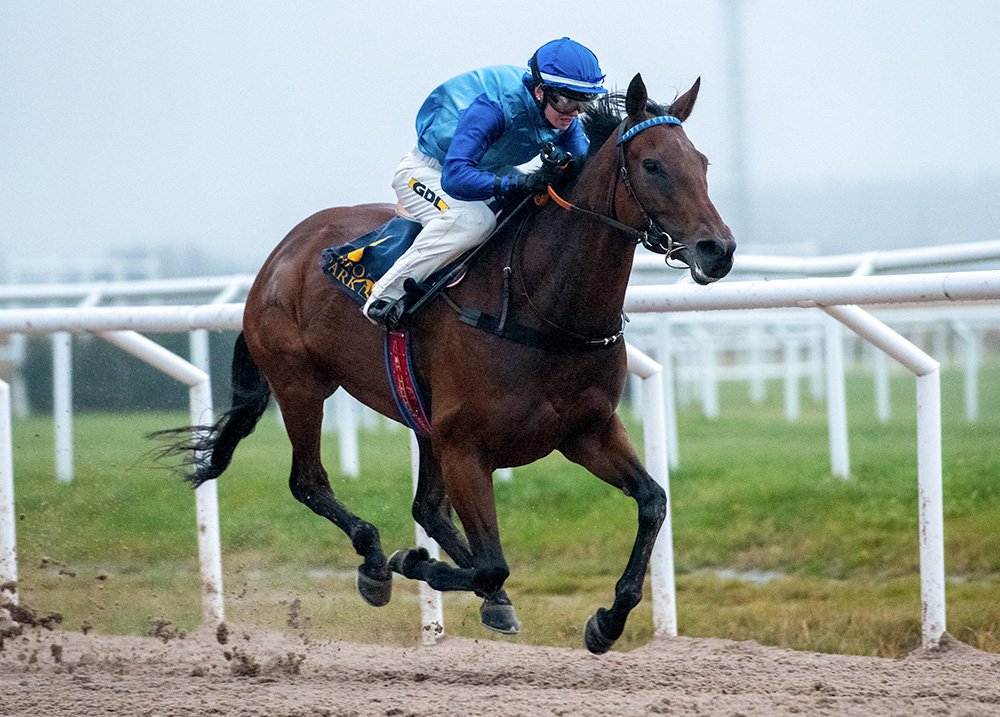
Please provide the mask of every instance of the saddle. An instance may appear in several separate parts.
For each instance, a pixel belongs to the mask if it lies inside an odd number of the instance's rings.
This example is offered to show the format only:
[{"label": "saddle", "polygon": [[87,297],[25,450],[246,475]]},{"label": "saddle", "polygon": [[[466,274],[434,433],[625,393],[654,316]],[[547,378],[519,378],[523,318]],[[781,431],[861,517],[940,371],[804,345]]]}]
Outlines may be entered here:
[{"label": "saddle", "polygon": [[[367,301],[374,285],[412,244],[422,227],[417,221],[397,216],[376,229],[341,246],[324,249],[322,256],[322,266],[333,282],[363,304]],[[400,323],[413,316],[432,298],[443,290],[461,281],[465,268],[482,247],[501,231],[515,215],[519,215],[522,209],[532,204],[540,206],[549,196],[543,192],[520,197],[512,196],[502,201],[491,201],[491,207],[498,220],[496,227],[483,242],[429,277],[423,285],[408,278],[404,283],[404,311],[400,318]],[[572,155],[548,142],[540,152],[542,167],[531,176],[541,177],[545,186],[564,180],[563,170],[572,162]]]}]

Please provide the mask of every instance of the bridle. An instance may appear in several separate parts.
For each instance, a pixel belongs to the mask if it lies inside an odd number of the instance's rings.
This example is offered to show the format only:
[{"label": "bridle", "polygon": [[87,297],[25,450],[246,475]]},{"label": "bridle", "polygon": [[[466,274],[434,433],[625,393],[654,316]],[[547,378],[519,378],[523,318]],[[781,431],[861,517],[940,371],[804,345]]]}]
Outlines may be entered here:
[{"label": "bridle", "polygon": [[[615,176],[615,180],[610,197],[611,216],[577,206],[559,196],[550,184],[547,188],[547,193],[556,204],[567,211],[584,214],[622,232],[632,238],[634,242],[653,252],[666,255],[668,262],[683,247],[675,242],[672,236],[658,225],[648,212],[636,193],[630,180],[625,160],[625,146],[628,141],[644,130],[654,126],[666,124],[681,126],[683,121],[670,115],[661,115],[642,121],[625,130],[626,119],[617,128],[618,136],[616,141],[619,169]],[[623,223],[614,218],[614,200],[619,179],[624,185],[630,197],[637,207],[646,226],[645,230],[640,230]]]},{"label": "bridle", "polygon": [[[637,195],[630,181],[625,160],[625,146],[628,141],[644,130],[654,126],[666,124],[681,126],[683,121],[671,115],[661,115],[642,121],[625,131],[626,120],[622,120],[617,130],[618,135],[616,142],[619,170],[616,174],[609,200],[610,207],[609,214],[604,214],[577,206],[559,196],[551,185],[547,185],[547,194],[559,206],[569,212],[581,213],[599,221],[623,233],[653,252],[666,255],[668,264],[674,253],[683,248],[674,241],[673,237],[655,222]],[[550,320],[532,303],[527,287],[522,282],[522,293],[531,312],[545,324],[582,346],[589,348],[599,348],[614,345],[623,337],[626,323],[628,319],[623,311],[620,329],[610,336],[599,338],[588,337],[561,326]],[[618,179],[625,185],[631,200],[636,204],[647,229],[640,230],[623,223],[614,218]],[[517,240],[517,236],[511,247],[511,256],[505,269],[505,289],[511,273]],[[506,316],[507,304],[505,299],[502,317]]]}]

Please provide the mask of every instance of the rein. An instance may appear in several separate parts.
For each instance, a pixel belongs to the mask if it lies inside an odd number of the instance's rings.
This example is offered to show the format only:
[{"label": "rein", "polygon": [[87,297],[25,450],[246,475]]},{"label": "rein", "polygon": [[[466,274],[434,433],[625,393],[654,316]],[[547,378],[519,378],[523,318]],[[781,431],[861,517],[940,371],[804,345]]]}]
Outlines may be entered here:
[{"label": "rein", "polygon": [[[552,350],[581,349],[585,350],[602,349],[615,345],[623,337],[627,318],[623,312],[621,328],[612,335],[600,338],[588,337],[561,326],[544,316],[532,302],[521,272],[515,272],[514,268],[521,268],[517,249],[527,217],[526,215],[517,227],[511,243],[509,255],[503,269],[502,309],[499,317],[494,317],[474,308],[464,308],[452,300],[446,291],[441,292],[442,299],[459,315],[460,321],[472,327],[523,345]],[[521,291],[531,312],[546,325],[557,332],[562,337],[555,337],[511,320],[509,316],[510,302],[512,295],[511,276],[516,273],[520,275]]]},{"label": "rein", "polygon": [[[513,271],[514,267],[520,269],[521,262],[516,260],[521,256],[515,251],[521,236],[522,223],[518,228],[518,232],[513,239],[507,265],[504,270],[506,285],[511,274],[517,274],[521,285],[521,292],[525,299],[527,305],[533,314],[546,325],[562,334],[575,343],[584,348],[603,348],[616,344],[624,335],[625,327],[628,319],[623,311],[621,315],[621,325],[617,332],[608,336],[597,338],[584,335],[566,328],[552,321],[542,314],[532,301],[524,277],[524,271]],[[509,286],[505,294],[503,317],[505,316],[509,291]]]},{"label": "rein", "polygon": [[[547,192],[554,202],[564,210],[583,214],[601,222],[631,237],[636,244],[641,244],[647,249],[655,253],[664,254],[669,258],[680,248],[669,233],[663,230],[648,213],[631,184],[625,162],[624,145],[636,135],[649,127],[666,124],[681,126],[682,121],[673,116],[665,115],[651,118],[637,124],[625,131],[625,119],[618,128],[619,136],[616,141],[618,152],[619,173],[618,174],[633,201],[637,206],[647,226],[646,230],[638,230],[617,220],[611,216],[580,207],[559,196],[551,185],[547,186]],[[614,192],[611,198],[612,211],[614,204]]]}]

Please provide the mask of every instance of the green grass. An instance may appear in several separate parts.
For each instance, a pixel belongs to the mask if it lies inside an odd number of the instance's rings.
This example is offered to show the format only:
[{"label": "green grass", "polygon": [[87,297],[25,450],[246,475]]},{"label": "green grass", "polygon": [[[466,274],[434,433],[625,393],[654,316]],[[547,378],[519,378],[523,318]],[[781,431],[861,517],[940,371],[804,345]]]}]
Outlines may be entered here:
[{"label": "green grass", "polygon": [[[893,419],[884,425],[875,421],[870,380],[859,374],[848,378],[852,478],[843,481],[830,476],[825,407],[804,400],[800,422],[785,423],[779,384],[772,384],[765,404],[751,405],[744,385],[724,387],[721,418],[711,422],[689,408],[679,418],[681,467],[670,475],[680,634],[722,637],[829,652],[899,656],[920,644],[920,608],[914,380],[903,374],[893,378]],[[154,620],[167,619],[185,630],[197,626],[200,613],[193,493],[170,473],[150,466],[144,433],[185,423],[182,414],[76,415],[76,480],[64,486],[54,480],[52,425],[48,417],[14,421],[16,503],[21,599],[40,612],[61,611],[68,629],[89,625],[101,632],[146,634]],[[244,441],[219,484],[227,617],[307,633],[314,639],[336,638],[413,645],[420,640],[416,584],[397,578],[392,604],[378,609],[364,606],[352,585],[358,560],[344,535],[295,501],[286,488],[291,455],[282,429],[269,413],[253,436]],[[635,503],[556,455],[515,472],[515,479],[495,486],[503,541],[512,574],[507,586],[524,625],[520,642],[580,647],[582,625],[598,606],[608,606],[635,535]],[[1000,365],[993,364],[981,374],[980,420],[969,425],[963,418],[961,375],[945,371],[942,388],[948,628],[958,639],[1000,653],[1000,460],[995,447],[1000,428]],[[403,430],[363,433],[361,480],[337,476],[336,439],[327,438],[324,456],[338,497],[380,528],[386,550],[412,545],[408,440]],[[498,640],[479,626],[478,599],[450,593],[445,597],[447,633]],[[625,649],[643,644],[652,634],[649,599],[637,608],[619,645]],[[775,579],[760,584],[726,576],[770,570]]]}]

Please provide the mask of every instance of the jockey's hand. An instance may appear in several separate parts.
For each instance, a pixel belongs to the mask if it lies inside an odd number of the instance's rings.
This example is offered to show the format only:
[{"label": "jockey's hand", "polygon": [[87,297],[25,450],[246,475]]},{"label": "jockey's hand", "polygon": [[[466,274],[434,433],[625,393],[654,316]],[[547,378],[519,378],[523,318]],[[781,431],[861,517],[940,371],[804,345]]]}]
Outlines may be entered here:
[{"label": "jockey's hand", "polygon": [[541,152],[542,163],[540,168],[530,174],[514,174],[503,177],[497,177],[494,191],[494,195],[502,199],[515,195],[545,194],[549,185],[559,186],[567,169],[571,166],[573,159],[572,154],[548,143]]},{"label": "jockey's hand", "polygon": [[546,168],[542,168],[528,175],[517,173],[501,177],[497,177],[494,188],[494,196],[502,200],[522,197],[533,194],[545,193],[547,185],[553,182],[555,178],[551,171]]},{"label": "jockey's hand", "polygon": [[540,168],[528,175],[522,175],[518,183],[518,187],[528,194],[546,193],[549,185],[559,186],[572,163],[573,159],[572,154],[548,143],[543,149],[540,155],[542,163]]},{"label": "jockey's hand", "polygon": [[540,153],[540,157],[544,168],[557,168],[561,171],[566,170],[574,160],[573,154],[551,143],[545,143]]},{"label": "jockey's hand", "polygon": [[527,194],[535,194],[546,193],[548,185],[554,183],[558,180],[559,172],[557,169],[554,173],[549,167],[543,167],[528,175],[522,175],[521,179],[524,190]]}]

